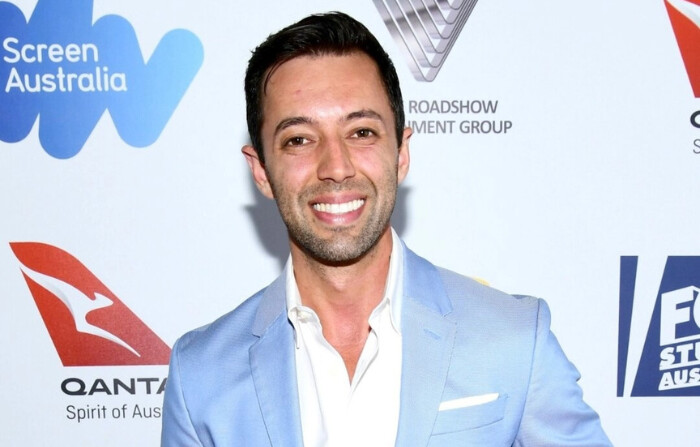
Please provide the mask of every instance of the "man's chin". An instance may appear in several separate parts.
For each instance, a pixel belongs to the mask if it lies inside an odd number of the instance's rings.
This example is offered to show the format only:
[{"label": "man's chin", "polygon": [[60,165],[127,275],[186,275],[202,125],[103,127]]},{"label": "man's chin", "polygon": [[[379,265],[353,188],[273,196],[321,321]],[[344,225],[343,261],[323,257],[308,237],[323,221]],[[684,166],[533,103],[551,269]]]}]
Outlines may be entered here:
[{"label": "man's chin", "polygon": [[342,237],[340,241],[337,236],[329,240],[295,241],[295,243],[305,254],[321,264],[332,266],[340,266],[351,265],[357,262],[367,255],[373,248],[377,241],[365,240],[361,237]]}]

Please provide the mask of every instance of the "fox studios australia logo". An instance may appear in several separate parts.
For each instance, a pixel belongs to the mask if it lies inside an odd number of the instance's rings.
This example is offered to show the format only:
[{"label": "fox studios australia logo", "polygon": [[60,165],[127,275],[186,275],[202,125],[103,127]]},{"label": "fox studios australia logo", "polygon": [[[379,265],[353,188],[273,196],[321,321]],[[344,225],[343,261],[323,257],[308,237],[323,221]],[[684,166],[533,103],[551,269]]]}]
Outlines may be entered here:
[{"label": "fox studios australia logo", "polygon": [[412,73],[418,81],[430,82],[435,79],[443,65],[476,4],[478,0],[466,0],[422,1],[398,2],[391,0],[374,0],[374,3],[393,38],[403,51],[410,65]]},{"label": "fox studios australia logo", "polygon": [[124,17],[109,15],[93,19],[93,0],[39,0],[28,21],[18,6],[0,0],[0,141],[15,143],[27,137],[39,115],[39,141],[44,150],[54,158],[67,159],[76,155],[82,148],[103,114],[108,111],[122,140],[133,147],[145,147],[156,141],[203,62],[203,48],[198,38],[188,30],[174,29],[163,36],[148,60],[144,59],[133,27]]},{"label": "fox studios australia logo", "polygon": [[665,263],[635,256],[622,256],[621,260],[620,281],[620,300],[617,397],[653,396],[700,396],[700,256],[669,256]]}]

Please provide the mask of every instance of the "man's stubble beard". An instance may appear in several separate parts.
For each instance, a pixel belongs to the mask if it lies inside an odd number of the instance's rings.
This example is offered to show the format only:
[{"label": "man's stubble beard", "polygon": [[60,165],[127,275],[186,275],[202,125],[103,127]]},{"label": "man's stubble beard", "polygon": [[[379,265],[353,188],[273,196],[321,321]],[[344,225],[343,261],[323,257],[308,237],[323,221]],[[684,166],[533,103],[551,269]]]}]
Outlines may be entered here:
[{"label": "man's stubble beard", "polygon": [[[271,183],[272,190],[281,216],[288,230],[290,240],[316,261],[329,265],[339,265],[350,264],[361,258],[372,250],[388,227],[395,203],[398,184],[396,174],[387,176],[387,181],[378,186],[373,184],[368,180],[349,180],[340,184],[336,183],[329,184],[321,183],[305,189],[298,198],[291,197]],[[337,192],[345,190],[361,191],[367,198],[363,206],[367,207],[371,202],[374,209],[364,208],[363,213],[371,213],[359,233],[348,227],[332,229],[330,238],[324,238],[314,232],[312,224],[308,223],[305,211],[311,198],[329,192]],[[377,201],[381,191],[387,196],[382,204]]]}]

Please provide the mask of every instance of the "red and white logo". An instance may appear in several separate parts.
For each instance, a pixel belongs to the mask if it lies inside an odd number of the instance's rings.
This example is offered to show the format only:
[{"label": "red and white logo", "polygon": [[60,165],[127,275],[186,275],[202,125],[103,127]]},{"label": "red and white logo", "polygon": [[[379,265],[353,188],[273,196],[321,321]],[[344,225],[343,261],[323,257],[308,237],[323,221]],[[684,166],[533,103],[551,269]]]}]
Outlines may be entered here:
[{"label": "red and white logo", "polygon": [[700,0],[665,0],[665,4],[688,75],[695,97],[700,99]]},{"label": "red and white logo", "polygon": [[134,365],[163,365],[168,364],[171,349],[125,305],[91,272],[77,259],[63,250],[47,244],[32,242],[17,242],[9,244],[21,265],[21,270],[60,358],[64,366],[111,366]]}]

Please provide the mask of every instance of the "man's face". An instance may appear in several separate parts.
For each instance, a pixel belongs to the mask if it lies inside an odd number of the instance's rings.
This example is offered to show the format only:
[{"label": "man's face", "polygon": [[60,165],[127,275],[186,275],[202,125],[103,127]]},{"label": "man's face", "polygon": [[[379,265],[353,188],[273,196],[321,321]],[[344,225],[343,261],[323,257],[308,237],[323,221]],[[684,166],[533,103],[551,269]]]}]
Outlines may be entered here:
[{"label": "man's face", "polygon": [[408,142],[411,130],[406,130],[399,147],[396,137],[392,110],[374,62],[361,52],[343,56],[303,56],[286,62],[277,68],[269,79],[263,101],[262,137],[266,166],[261,165],[252,147],[247,146],[243,149],[259,188],[263,194],[276,200],[283,220],[287,226],[292,243],[317,260],[328,263],[351,262],[366,254],[389,229],[389,221],[395,202],[397,186],[405,177],[409,165]]}]

